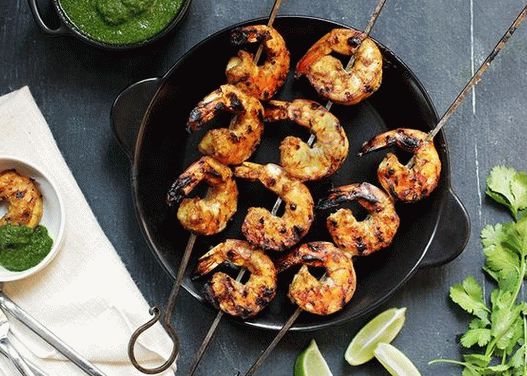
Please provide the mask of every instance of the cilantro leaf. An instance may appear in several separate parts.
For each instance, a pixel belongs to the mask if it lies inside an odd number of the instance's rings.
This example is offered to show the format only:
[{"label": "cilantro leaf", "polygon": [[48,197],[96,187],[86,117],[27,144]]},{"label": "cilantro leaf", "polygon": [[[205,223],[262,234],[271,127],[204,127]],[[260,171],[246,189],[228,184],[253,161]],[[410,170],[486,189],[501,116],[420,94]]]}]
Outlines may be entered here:
[{"label": "cilantro leaf", "polygon": [[520,258],[527,249],[527,235],[527,217],[516,223],[497,224],[496,226],[487,225],[482,231],[481,240],[486,258],[485,262],[484,269],[490,276],[498,282],[500,289],[512,291],[517,287],[517,283],[520,272]]},{"label": "cilantro leaf", "polygon": [[513,296],[511,292],[504,290],[496,289],[492,291],[490,299],[491,301],[493,311],[497,311],[501,309],[508,309],[513,303]]},{"label": "cilantro leaf", "polygon": [[[501,335],[496,343],[496,346],[498,349],[506,351],[507,354],[511,354],[521,338],[523,337],[523,327],[521,319],[517,319],[512,321],[512,323],[505,332]],[[517,314],[518,310],[516,309],[511,315],[518,317]]]},{"label": "cilantro leaf", "polygon": [[502,375],[503,372],[507,371],[510,367],[510,365],[500,364],[501,365],[496,365],[487,367],[487,370],[491,372],[493,372],[488,374],[493,374]]},{"label": "cilantro leaf", "polygon": [[524,172],[517,172],[513,177],[510,186],[511,191],[514,197],[514,206],[518,209],[516,210],[521,210],[527,208],[527,174]]},{"label": "cilantro leaf", "polygon": [[518,349],[510,359],[510,363],[513,368],[520,368],[524,366],[525,358],[525,354],[527,345],[524,344],[524,345],[519,348]]},{"label": "cilantro leaf", "polygon": [[496,166],[491,171],[487,179],[487,185],[486,194],[497,202],[506,206],[507,206],[515,218],[518,219],[518,213],[527,207],[527,173],[519,172],[512,168],[501,166]]},{"label": "cilantro leaf", "polygon": [[486,306],[483,299],[483,293],[481,288],[473,276],[469,276],[464,280],[462,284],[458,284],[451,287],[450,292],[450,296],[453,301],[466,311],[474,315],[483,321],[487,323],[489,310]]},{"label": "cilantro leaf", "polygon": [[488,247],[484,252],[486,258],[485,265],[487,269],[493,272],[499,284],[501,289],[512,291],[514,288],[519,275],[519,268],[520,260],[517,254],[501,246]]},{"label": "cilantro leaf", "polygon": [[481,376],[481,373],[476,370],[475,368],[466,366],[463,370],[462,375],[463,376]]},{"label": "cilantro leaf", "polygon": [[486,328],[489,324],[488,320],[487,322],[481,320],[477,318],[474,318],[469,324],[469,328],[472,329],[479,329]]},{"label": "cilantro leaf", "polygon": [[481,232],[481,239],[484,250],[492,247],[501,245],[506,242],[513,227],[513,223],[501,224],[498,223],[494,226],[488,225],[483,228]]},{"label": "cilantro leaf", "polygon": [[491,357],[487,355],[479,354],[467,354],[463,356],[463,357],[466,362],[477,367],[486,367],[490,364],[491,360]]},{"label": "cilantro leaf", "polygon": [[510,347],[514,347],[523,333],[522,331],[523,327],[521,320],[519,319],[522,307],[521,305],[516,305],[511,309],[506,306],[493,307],[491,318],[491,334],[497,340],[496,347],[501,350],[504,350]]},{"label": "cilantro leaf", "polygon": [[503,166],[495,166],[491,171],[487,179],[487,185],[486,194],[499,203],[511,207],[512,205],[512,201],[514,201],[514,197],[511,191],[511,182],[513,178],[516,173],[515,169]]},{"label": "cilantro leaf", "polygon": [[477,343],[481,347],[485,346],[490,342],[491,336],[491,330],[483,328],[479,328],[475,329],[470,329],[462,336],[460,341],[461,345],[465,347],[465,348],[469,348],[473,346]]},{"label": "cilantro leaf", "polygon": [[514,237],[516,241],[518,248],[514,250],[522,257],[527,257],[527,217],[524,216],[514,224],[513,229],[514,227]]}]

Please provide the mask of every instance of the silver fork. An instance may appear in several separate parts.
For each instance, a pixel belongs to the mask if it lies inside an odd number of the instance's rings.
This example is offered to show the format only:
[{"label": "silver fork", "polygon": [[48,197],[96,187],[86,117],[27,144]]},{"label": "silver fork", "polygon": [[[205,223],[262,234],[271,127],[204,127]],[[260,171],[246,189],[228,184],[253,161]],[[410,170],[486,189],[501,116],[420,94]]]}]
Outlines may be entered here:
[{"label": "silver fork", "polygon": [[37,376],[31,369],[16,349],[10,342],[8,338],[8,333],[10,328],[9,321],[4,313],[0,308],[0,350],[6,357],[10,359],[20,373],[24,376]]}]

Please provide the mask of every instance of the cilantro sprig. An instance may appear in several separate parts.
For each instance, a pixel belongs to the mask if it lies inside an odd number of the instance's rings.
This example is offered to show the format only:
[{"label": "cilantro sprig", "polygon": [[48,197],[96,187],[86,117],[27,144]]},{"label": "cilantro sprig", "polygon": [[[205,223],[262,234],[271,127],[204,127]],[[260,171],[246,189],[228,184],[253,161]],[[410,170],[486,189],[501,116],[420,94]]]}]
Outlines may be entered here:
[{"label": "cilantro sprig", "polygon": [[522,216],[523,212],[527,207],[527,192],[525,188],[527,187],[527,173],[523,172],[519,172],[512,168],[503,166],[495,166],[492,170],[487,179],[487,185],[486,194],[497,202],[504,205],[509,208],[514,218],[517,220]]},{"label": "cilantro sprig", "polygon": [[507,207],[514,218],[513,222],[485,226],[481,233],[481,240],[485,257],[484,271],[497,285],[488,298],[484,296],[483,290],[474,277],[469,276],[462,283],[452,286],[450,290],[450,299],[474,317],[468,328],[460,339],[461,346],[467,349],[463,355],[463,361],[444,359],[433,360],[430,364],[442,362],[460,365],[463,369],[462,376],[498,375],[503,376],[527,376],[527,303],[519,298],[527,275],[527,216],[523,215],[527,212],[527,174],[508,167],[496,166],[491,172],[487,180],[486,194],[497,202]]}]

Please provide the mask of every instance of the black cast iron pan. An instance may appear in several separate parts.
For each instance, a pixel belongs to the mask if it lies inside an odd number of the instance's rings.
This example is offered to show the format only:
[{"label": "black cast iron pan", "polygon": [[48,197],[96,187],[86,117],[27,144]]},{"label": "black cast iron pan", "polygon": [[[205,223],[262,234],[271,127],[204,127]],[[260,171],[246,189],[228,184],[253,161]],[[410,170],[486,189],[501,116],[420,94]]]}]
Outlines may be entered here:
[{"label": "black cast iron pan", "polygon": [[[174,212],[165,205],[166,192],[173,180],[189,165],[200,157],[197,146],[205,131],[188,135],[185,126],[189,113],[199,100],[225,82],[224,70],[227,60],[237,52],[229,43],[229,30],[241,25],[266,22],[263,18],[227,28],[207,38],[188,52],[161,78],[153,78],[133,84],[119,95],[112,109],[113,128],[117,138],[132,161],[131,179],[138,218],[150,248],[170,275],[175,276],[189,234],[179,225]],[[467,213],[450,187],[450,163],[444,134],[439,133],[435,140],[443,167],[440,185],[430,198],[415,204],[398,204],[397,209],[401,219],[401,226],[392,246],[370,257],[355,259],[358,283],[357,292],[346,308],[337,314],[324,317],[302,314],[292,330],[314,330],[358,317],[377,307],[398,289],[420,268],[448,263],[461,253],[468,239],[469,223]],[[361,144],[375,135],[392,128],[405,127],[429,130],[436,124],[438,118],[429,96],[410,69],[386,47],[380,45],[384,58],[384,76],[381,88],[368,101],[352,107],[334,106],[332,111],[340,120],[347,132],[350,144],[350,155],[338,173],[326,180],[308,184],[316,201],[327,194],[329,187],[365,181],[377,184],[375,171],[385,153],[373,153],[360,158],[356,156]],[[237,213],[224,232],[212,237],[198,237],[183,287],[201,302],[204,280],[193,281],[189,278],[198,257],[226,238],[243,238],[240,227],[249,206],[273,207],[276,197],[256,183],[239,180],[240,194]],[[315,41],[333,28],[344,26],[331,21],[303,16],[282,16],[275,21],[275,27],[283,35],[290,50],[293,66]],[[280,276],[280,288],[276,298],[267,309],[255,318],[243,321],[247,325],[268,329],[279,329],[295,308],[285,296],[292,274]],[[279,161],[279,145],[286,135],[293,134],[308,138],[295,124],[267,124],[261,145],[250,160],[262,163]],[[306,98],[323,102],[305,80],[295,81],[291,75],[277,98],[283,99]],[[305,240],[330,240],[325,227],[325,213],[318,213],[315,223]]]}]

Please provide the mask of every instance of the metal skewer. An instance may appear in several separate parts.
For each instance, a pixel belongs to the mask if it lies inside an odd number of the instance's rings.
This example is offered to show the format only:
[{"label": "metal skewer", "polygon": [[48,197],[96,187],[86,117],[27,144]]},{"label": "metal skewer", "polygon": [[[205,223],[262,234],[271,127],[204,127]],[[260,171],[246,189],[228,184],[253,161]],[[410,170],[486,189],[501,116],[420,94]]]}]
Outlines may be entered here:
[{"label": "metal skewer", "polygon": [[[275,20],[281,5],[282,1],[283,0],[275,0],[275,1],[270,14],[268,20],[267,26],[270,27],[272,26]],[[263,51],[263,43],[261,43],[254,57],[254,62],[257,64],[260,59],[261,55]]]},{"label": "metal skewer", "polygon": [[[190,369],[189,372],[189,376],[193,376],[198,367],[200,362],[210,343],[223,317],[224,311],[219,310],[200,346],[197,351]],[[278,14],[282,1],[283,0],[275,0],[275,1],[269,16],[267,26],[272,26]],[[254,57],[254,62],[258,63],[263,52],[263,42],[259,47]],[[282,201],[278,199],[271,212],[272,215],[276,215]],[[240,282],[245,274],[245,269],[240,269],[235,281]]]},{"label": "metal skewer", "polygon": [[467,94],[477,85],[492,62],[505,45],[516,30],[524,20],[527,15],[527,4],[513,22],[488,56],[452,103],[437,124],[433,130],[429,132],[425,142],[430,142],[442,128],[464,100]]},{"label": "metal skewer", "polygon": [[155,374],[160,373],[168,369],[176,359],[179,353],[180,347],[179,339],[175,329],[171,322],[173,311],[175,307],[176,301],[185,273],[197,236],[192,233],[187,243],[178,271],[175,282],[169,296],[168,301],[162,316],[162,324],[167,333],[172,341],[173,345],[172,351],[169,357],[164,363],[157,367],[151,368],[146,368],[140,365],[135,356],[134,348],[139,336],[159,321],[161,317],[161,310],[156,306],[150,308],[149,313],[154,316],[146,323],[140,326],[132,335],[129,341],[128,348],[128,355],[134,367],[144,374]]},{"label": "metal skewer", "polygon": [[[527,15],[527,4],[514,21],[489,55],[450,106],[436,126],[427,136],[426,142],[432,140],[433,138],[445,124],[446,122],[459,106],[468,93],[480,80],[483,74],[497,55],[503,48],[512,35],[524,20]],[[244,376],[252,376],[256,370],[260,367],[268,356],[273,350],[293,324],[303,310],[297,308],[284,325],[273,340],[263,352],[247,372]],[[372,19],[377,17],[381,10],[384,2],[381,0],[374,13]],[[331,108],[331,101],[327,104]],[[370,24],[372,23],[370,19]]]}]

